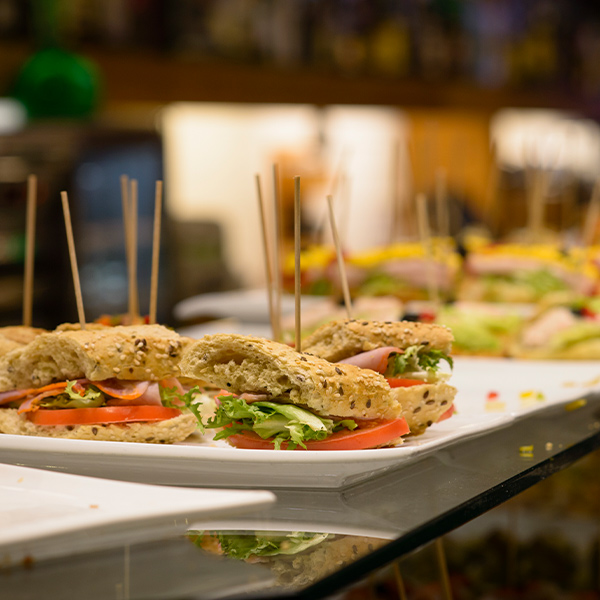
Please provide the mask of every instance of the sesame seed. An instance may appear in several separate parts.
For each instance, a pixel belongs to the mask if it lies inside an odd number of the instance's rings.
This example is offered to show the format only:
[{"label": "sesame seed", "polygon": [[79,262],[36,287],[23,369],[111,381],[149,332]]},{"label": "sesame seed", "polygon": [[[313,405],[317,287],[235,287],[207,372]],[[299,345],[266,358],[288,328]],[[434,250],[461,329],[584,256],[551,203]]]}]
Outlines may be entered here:
[{"label": "sesame seed", "polygon": [[113,370],[113,372],[117,374],[120,373],[121,369],[118,367],[114,367]]}]

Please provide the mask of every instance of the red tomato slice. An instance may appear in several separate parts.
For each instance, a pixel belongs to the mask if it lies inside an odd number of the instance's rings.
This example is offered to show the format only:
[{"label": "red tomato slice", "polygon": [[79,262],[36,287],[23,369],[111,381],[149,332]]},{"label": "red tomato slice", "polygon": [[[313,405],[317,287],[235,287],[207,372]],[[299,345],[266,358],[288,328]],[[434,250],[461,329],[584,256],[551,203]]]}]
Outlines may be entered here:
[{"label": "red tomato slice", "polygon": [[123,406],[88,408],[60,409],[40,409],[34,412],[27,414],[27,418],[36,425],[68,425],[101,424],[137,422],[155,422],[173,418],[182,414],[179,409],[160,406]]},{"label": "red tomato slice", "polygon": [[410,387],[418,385],[423,385],[424,383],[422,380],[405,378],[386,378],[391,388],[404,387]]},{"label": "red tomato slice", "polygon": [[438,423],[452,417],[456,410],[454,405],[451,405],[449,409],[442,414],[437,420]]},{"label": "red tomato slice", "polygon": [[[358,428],[352,431],[348,430],[339,431],[322,441],[306,441],[307,450],[356,450],[372,448],[383,445],[404,435],[409,433],[409,428],[404,418],[393,420],[360,421]],[[230,436],[226,439],[230,444],[238,448],[251,449],[274,449],[273,441],[264,439],[252,432],[244,432]],[[281,448],[286,450],[287,444],[283,443]],[[304,450],[299,445],[296,450]]]}]

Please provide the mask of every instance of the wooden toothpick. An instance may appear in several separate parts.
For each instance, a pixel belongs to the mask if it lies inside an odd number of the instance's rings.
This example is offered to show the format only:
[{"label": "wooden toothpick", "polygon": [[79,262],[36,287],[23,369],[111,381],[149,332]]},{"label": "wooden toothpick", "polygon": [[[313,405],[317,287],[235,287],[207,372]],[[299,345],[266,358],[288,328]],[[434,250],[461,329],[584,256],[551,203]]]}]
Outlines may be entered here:
[{"label": "wooden toothpick", "polygon": [[423,247],[426,260],[426,269],[428,289],[428,293],[430,300],[434,303],[436,310],[439,303],[439,292],[436,279],[433,260],[434,260],[432,248],[429,221],[427,211],[427,200],[425,194],[417,194],[417,220],[420,240]]},{"label": "wooden toothpick", "polygon": [[352,308],[347,277],[342,249],[338,234],[333,207],[332,195],[327,197],[329,216],[336,253],[339,273],[341,282],[345,306],[348,319],[352,319]]},{"label": "wooden toothpick", "polygon": [[274,301],[275,313],[275,317],[277,325],[277,333],[274,337],[275,341],[280,342],[282,337],[281,312],[281,299],[283,291],[281,254],[281,231],[282,223],[281,216],[280,195],[279,172],[277,164],[273,164],[273,193],[274,215],[274,246],[273,250],[274,262],[275,296]]},{"label": "wooden toothpick", "polygon": [[138,231],[138,183],[136,179],[130,179],[130,188],[128,212],[129,234],[129,258],[130,262],[129,277],[129,313],[132,325],[139,314],[139,303],[137,281],[137,245]]},{"label": "wooden toothpick", "polygon": [[295,294],[295,347],[297,351],[301,352],[301,262],[300,258],[301,246],[301,208],[300,185],[300,176],[294,177],[294,232],[295,282],[294,290]]},{"label": "wooden toothpick", "polygon": [[32,174],[28,176],[27,185],[26,231],[25,271],[24,278],[23,317],[23,325],[30,327],[32,323],[33,290],[34,274],[35,240],[36,205],[37,205],[37,176]]},{"label": "wooden toothpick", "polygon": [[450,237],[450,232],[448,208],[447,177],[446,171],[443,167],[439,167],[436,171],[435,176],[435,180],[436,184],[435,188],[436,210],[436,216],[438,235],[444,239]]},{"label": "wooden toothpick", "polygon": [[263,243],[265,270],[267,282],[267,294],[269,314],[271,325],[273,338],[277,339],[279,336],[277,328],[277,321],[275,317],[273,298],[274,289],[273,288],[273,280],[271,260],[271,254],[269,244],[267,229],[266,216],[261,186],[260,175],[255,173],[255,178],[257,197],[259,206]]},{"label": "wooden toothpick", "polygon": [[151,279],[150,291],[149,314],[149,323],[152,324],[156,323],[157,315],[158,280],[159,270],[160,246],[160,238],[162,210],[163,182],[157,179],[155,187],[155,206],[154,217],[153,240],[152,256]]},{"label": "wooden toothpick", "polygon": [[589,246],[593,244],[595,240],[595,235],[600,215],[600,176],[595,182],[591,198],[585,217],[583,231],[583,243],[585,246]]},{"label": "wooden toothpick", "polygon": [[68,198],[67,191],[62,191],[61,196],[65,225],[66,229],[69,252],[72,273],[76,297],[77,309],[81,330],[86,330],[86,324],[78,268],[75,250],[74,240]]}]

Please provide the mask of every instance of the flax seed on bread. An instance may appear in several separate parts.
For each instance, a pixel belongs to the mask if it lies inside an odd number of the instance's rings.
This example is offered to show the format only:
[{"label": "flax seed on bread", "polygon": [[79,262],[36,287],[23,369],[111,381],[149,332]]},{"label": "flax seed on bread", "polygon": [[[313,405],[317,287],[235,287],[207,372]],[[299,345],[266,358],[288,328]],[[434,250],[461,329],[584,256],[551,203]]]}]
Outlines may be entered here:
[{"label": "flax seed on bread", "polygon": [[402,415],[409,426],[411,435],[420,435],[430,426],[438,421],[441,416],[450,409],[453,404],[456,393],[456,388],[444,382],[440,382],[409,387],[392,389],[392,394],[403,406]]},{"label": "flax seed on bread", "polygon": [[424,344],[433,349],[437,349],[449,353],[451,349],[453,338],[451,331],[446,327],[439,325],[407,321],[376,321],[342,320],[324,324],[304,340],[302,346],[305,351],[333,362],[339,361],[361,353],[385,346],[392,346],[403,348],[413,345]]},{"label": "flax seed on bread", "polygon": [[195,416],[190,413],[185,413],[167,420],[156,422],[136,422],[124,424],[107,424],[56,426],[48,426],[36,425],[17,413],[17,409],[3,408],[0,411],[0,433],[16,435],[23,435],[72,439],[168,444],[183,440],[190,436],[196,429],[198,424]]},{"label": "flax seed on bread", "polygon": [[41,334],[25,346],[12,351],[0,358],[0,391],[40,387],[53,382],[81,378],[98,381],[115,377],[119,379],[158,381],[167,377],[180,375],[179,361],[185,346],[191,341],[160,325],[142,325],[138,326],[120,326],[97,330],[58,331]]},{"label": "flax seed on bread", "polygon": [[286,345],[261,338],[229,334],[219,334],[206,336],[190,345],[185,352],[180,365],[183,376],[201,379],[235,394],[248,393],[266,393],[272,400],[287,399],[292,403],[309,409],[320,415],[342,418],[371,419],[398,419],[401,415],[402,407],[393,396],[385,378],[379,374],[350,365],[336,365],[305,352],[298,352]]}]

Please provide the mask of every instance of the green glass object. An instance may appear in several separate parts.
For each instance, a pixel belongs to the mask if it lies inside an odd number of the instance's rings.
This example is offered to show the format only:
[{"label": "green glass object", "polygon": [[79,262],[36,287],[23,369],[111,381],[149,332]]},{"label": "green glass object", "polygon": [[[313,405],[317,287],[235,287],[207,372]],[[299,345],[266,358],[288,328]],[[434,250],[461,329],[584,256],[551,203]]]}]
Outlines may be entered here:
[{"label": "green glass object", "polygon": [[19,74],[13,90],[13,96],[25,105],[30,118],[85,118],[92,114],[99,101],[99,79],[94,65],[82,57],[58,48],[47,48],[37,52],[26,62]]}]

